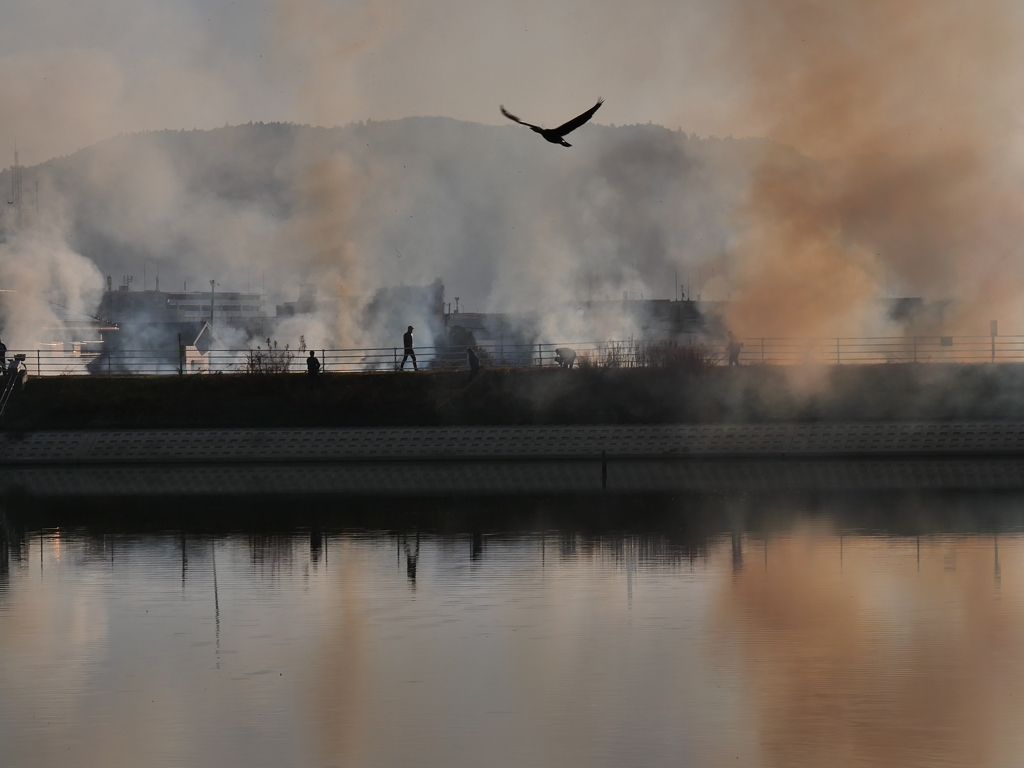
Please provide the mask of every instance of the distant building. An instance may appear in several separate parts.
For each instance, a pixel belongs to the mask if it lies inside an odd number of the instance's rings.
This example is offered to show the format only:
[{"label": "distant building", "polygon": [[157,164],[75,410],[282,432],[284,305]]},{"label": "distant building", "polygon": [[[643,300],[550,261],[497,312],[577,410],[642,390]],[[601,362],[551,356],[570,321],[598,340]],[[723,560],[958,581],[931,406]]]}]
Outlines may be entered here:
[{"label": "distant building", "polygon": [[116,289],[104,292],[98,311],[99,316],[120,326],[127,324],[197,323],[208,322],[215,328],[223,326],[245,330],[251,336],[261,337],[265,331],[267,318],[263,310],[262,294],[222,291],[165,292],[159,291],[130,291],[125,284]]},{"label": "distant building", "polygon": [[72,310],[61,304],[27,293],[9,289],[0,289],[0,314],[12,320],[22,316],[36,318],[42,315],[53,319],[49,322],[33,324],[33,339],[21,341],[33,344],[28,348],[79,349],[84,345],[91,346],[101,345],[103,333],[118,331],[117,326],[109,322],[90,315]]},{"label": "distant building", "polygon": [[316,285],[311,283],[302,283],[300,287],[298,300],[294,302],[286,302],[276,305],[276,318],[293,317],[296,315],[311,314],[315,312],[317,308],[317,292]]},{"label": "distant building", "polygon": [[46,346],[61,345],[66,349],[74,348],[79,349],[84,345],[94,349],[102,342],[103,334],[118,331],[117,326],[89,315],[71,310],[64,306],[50,302],[45,302],[58,321],[56,325],[38,328],[38,342]]},{"label": "distant building", "polygon": [[[189,360],[205,351],[215,337],[216,331],[228,328],[241,330],[249,337],[261,338],[267,333],[268,319],[263,310],[261,293],[224,291],[131,291],[128,283],[111,290],[108,278],[108,290],[103,294],[97,314],[108,324],[102,332],[104,354],[89,365],[96,372],[130,372],[141,367],[146,373],[155,370],[175,370],[180,366],[179,346],[184,347]],[[208,325],[214,332],[203,333]]]}]

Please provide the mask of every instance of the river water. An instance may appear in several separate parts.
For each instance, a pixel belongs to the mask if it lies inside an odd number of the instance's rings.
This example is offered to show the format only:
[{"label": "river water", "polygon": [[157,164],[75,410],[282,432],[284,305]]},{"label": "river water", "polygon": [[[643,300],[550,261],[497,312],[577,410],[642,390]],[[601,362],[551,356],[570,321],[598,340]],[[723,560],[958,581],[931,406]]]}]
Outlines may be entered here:
[{"label": "river water", "polygon": [[[143,501],[116,511],[51,506],[10,511],[0,567],[0,766],[258,766],[475,767],[482,766],[1008,766],[1022,763],[1024,702],[1024,495],[973,493],[790,494],[628,497],[595,501],[548,498],[375,502],[320,498],[315,523],[294,525],[286,513],[249,525],[242,510],[218,518],[232,500],[191,501],[187,525],[175,526],[174,505]],[[383,526],[366,525],[378,510]]]}]

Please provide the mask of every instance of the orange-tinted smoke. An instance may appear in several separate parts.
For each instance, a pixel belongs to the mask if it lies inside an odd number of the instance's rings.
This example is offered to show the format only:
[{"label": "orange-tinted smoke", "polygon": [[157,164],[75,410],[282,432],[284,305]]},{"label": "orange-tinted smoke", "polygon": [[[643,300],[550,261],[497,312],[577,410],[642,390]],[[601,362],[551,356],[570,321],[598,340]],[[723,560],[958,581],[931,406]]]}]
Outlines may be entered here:
[{"label": "orange-tinted smoke", "polygon": [[[355,248],[352,228],[358,207],[356,175],[342,151],[313,139],[300,144],[295,150],[297,211],[290,238],[295,251],[287,255],[300,279],[315,281],[323,305],[318,314],[327,335],[324,343],[340,346],[358,346],[358,308],[351,299],[363,291],[359,258]],[[332,127],[354,119],[361,112],[360,95],[352,75],[352,60],[380,38],[391,14],[386,0],[341,5],[325,0],[278,0],[275,6],[275,53],[296,80],[295,112],[300,121]]]},{"label": "orange-tinted smoke", "polygon": [[[1016,10],[1004,0],[988,0],[968,5],[950,0],[871,0],[849,4],[822,0],[740,1],[734,47],[745,85],[739,108],[745,125],[771,139],[752,178],[747,206],[739,213],[732,276],[735,287],[728,317],[735,331],[748,336],[856,335],[870,331],[880,313],[873,300],[886,293],[955,300],[945,319],[947,332],[984,333],[989,318],[1011,323],[1021,299],[1018,246],[1024,231],[1018,220],[1024,203],[1013,168],[1016,119],[1022,112],[1016,84],[1022,69],[1015,54],[1022,39]],[[795,147],[806,159],[780,145]]]}]

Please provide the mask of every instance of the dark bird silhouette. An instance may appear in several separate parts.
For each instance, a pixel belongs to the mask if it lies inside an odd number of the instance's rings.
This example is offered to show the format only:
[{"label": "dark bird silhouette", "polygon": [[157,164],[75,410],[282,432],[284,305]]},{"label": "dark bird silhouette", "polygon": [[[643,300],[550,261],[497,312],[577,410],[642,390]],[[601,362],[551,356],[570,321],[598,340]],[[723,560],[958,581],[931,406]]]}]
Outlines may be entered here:
[{"label": "dark bird silhouette", "polygon": [[603,99],[599,99],[597,103],[590,109],[560,126],[552,129],[547,129],[525,122],[507,111],[502,104],[500,108],[504,116],[515,122],[528,127],[549,142],[568,147],[573,146],[564,140],[564,136],[588,122],[603,103]]}]

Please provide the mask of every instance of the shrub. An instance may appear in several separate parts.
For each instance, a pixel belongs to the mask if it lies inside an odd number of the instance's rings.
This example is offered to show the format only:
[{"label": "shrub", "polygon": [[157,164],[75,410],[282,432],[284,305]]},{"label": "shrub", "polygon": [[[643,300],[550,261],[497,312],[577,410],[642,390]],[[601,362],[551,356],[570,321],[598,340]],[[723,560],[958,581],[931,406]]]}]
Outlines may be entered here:
[{"label": "shrub", "polygon": [[577,364],[582,369],[611,369],[641,367],[646,368],[700,370],[716,366],[719,361],[715,353],[703,344],[680,345],[673,341],[651,342],[630,340],[626,342],[611,342],[602,349],[591,351],[583,351],[577,354]]},{"label": "shrub", "polygon": [[278,348],[278,343],[268,338],[266,351],[259,344],[256,349],[248,351],[244,364],[244,372],[248,374],[268,374],[285,373],[289,371],[295,356],[289,349],[289,344],[285,346],[283,350]]},{"label": "shrub", "polygon": [[662,342],[637,342],[635,358],[638,367],[698,370],[714,367],[719,363],[718,356],[703,344],[679,345],[675,342],[666,341]]}]

